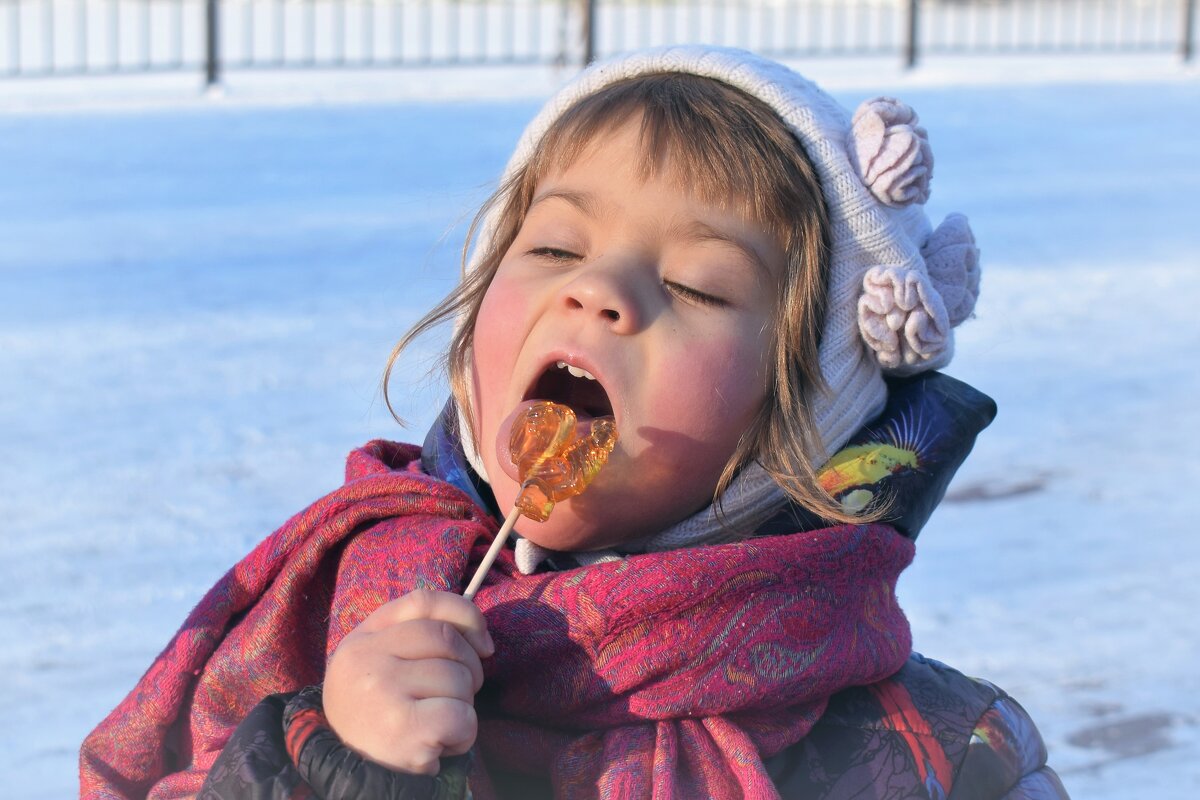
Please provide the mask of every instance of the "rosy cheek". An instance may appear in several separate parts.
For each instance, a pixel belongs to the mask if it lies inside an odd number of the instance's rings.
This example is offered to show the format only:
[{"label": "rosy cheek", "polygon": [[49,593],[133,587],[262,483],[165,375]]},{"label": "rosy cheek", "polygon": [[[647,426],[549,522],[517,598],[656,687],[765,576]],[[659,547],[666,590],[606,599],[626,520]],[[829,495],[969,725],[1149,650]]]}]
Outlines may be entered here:
[{"label": "rosy cheek", "polygon": [[473,339],[473,346],[478,365],[483,371],[503,374],[511,365],[517,354],[511,335],[524,315],[525,297],[511,283],[497,278],[491,285],[486,293],[476,321]]},{"label": "rosy cheek", "polygon": [[473,339],[474,387],[477,420],[482,422],[481,435],[488,435],[486,428],[495,427],[498,415],[502,417],[504,412],[499,406],[507,402],[512,390],[509,382],[520,348],[519,336],[516,331],[523,312],[524,300],[522,294],[515,291],[508,282],[498,279],[493,281],[486,294],[477,317]]},{"label": "rosy cheek", "polygon": [[744,426],[749,417],[756,413],[766,393],[764,366],[761,353],[756,350],[735,349],[728,354],[722,364],[714,365],[710,373],[713,385],[719,394],[717,399],[723,406],[723,414],[727,419],[735,418]]},{"label": "rosy cheek", "polygon": [[[737,337],[708,343],[706,347],[688,349],[660,362],[651,395],[646,398],[649,407],[660,410],[658,416],[664,428],[673,429],[694,442],[726,448],[730,440],[736,441],[757,411],[765,394],[765,386],[758,352]],[[663,415],[660,409],[669,409],[669,413]]]},{"label": "rosy cheek", "polygon": [[716,399],[723,407],[722,413],[727,416],[744,414],[747,408],[757,409],[765,392],[764,363],[761,345],[756,337],[733,337],[709,352],[702,369],[702,373],[717,395]]}]

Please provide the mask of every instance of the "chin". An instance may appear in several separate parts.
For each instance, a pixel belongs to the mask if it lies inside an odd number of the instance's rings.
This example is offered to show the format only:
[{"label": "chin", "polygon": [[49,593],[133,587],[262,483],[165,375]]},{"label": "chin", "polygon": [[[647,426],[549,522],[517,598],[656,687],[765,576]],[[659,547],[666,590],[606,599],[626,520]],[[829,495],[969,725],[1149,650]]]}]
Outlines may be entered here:
[{"label": "chin", "polygon": [[522,537],[544,548],[561,552],[580,552],[610,548],[619,544],[625,539],[620,536],[604,535],[593,526],[582,523],[571,515],[556,507],[549,520],[542,524],[522,517],[516,527]]},{"label": "chin", "polygon": [[628,525],[619,520],[609,519],[602,524],[595,519],[588,519],[588,515],[578,513],[569,507],[570,500],[557,505],[546,522],[540,523],[524,518],[518,521],[516,528],[522,537],[544,548],[561,552],[582,552],[612,548],[648,535],[642,526]]},{"label": "chin", "polygon": [[[589,551],[610,548],[643,535],[640,525],[628,535],[626,521],[613,518],[612,513],[599,513],[605,504],[597,506],[593,502],[602,500],[592,485],[590,495],[582,495],[558,502],[545,522],[537,522],[522,515],[514,526],[520,536],[544,548],[561,552]],[[492,483],[493,492],[502,511],[513,508],[520,486],[505,473],[500,473],[500,477]],[[495,468],[488,464],[489,469]]]}]

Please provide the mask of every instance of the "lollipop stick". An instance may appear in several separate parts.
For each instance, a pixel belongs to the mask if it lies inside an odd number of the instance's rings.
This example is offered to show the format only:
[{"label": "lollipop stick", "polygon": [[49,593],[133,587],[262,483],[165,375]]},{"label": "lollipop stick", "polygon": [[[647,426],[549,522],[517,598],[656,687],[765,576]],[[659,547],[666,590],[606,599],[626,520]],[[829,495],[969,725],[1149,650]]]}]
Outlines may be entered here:
[{"label": "lollipop stick", "polygon": [[520,515],[520,510],[514,506],[502,525],[488,551],[485,555],[471,581],[462,596],[471,601],[480,587],[486,575],[505,543]]}]

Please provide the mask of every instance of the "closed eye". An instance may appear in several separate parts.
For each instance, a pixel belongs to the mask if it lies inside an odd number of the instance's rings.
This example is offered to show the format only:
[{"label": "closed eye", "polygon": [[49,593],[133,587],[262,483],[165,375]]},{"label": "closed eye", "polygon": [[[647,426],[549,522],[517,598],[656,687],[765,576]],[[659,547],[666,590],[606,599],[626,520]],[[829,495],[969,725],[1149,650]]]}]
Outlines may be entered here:
[{"label": "closed eye", "polygon": [[704,306],[717,307],[726,307],[730,304],[722,298],[699,291],[683,284],[668,280],[664,280],[663,285],[673,294],[689,302]]},{"label": "closed eye", "polygon": [[529,255],[556,262],[560,262],[578,260],[581,256],[570,251],[559,248],[551,247],[536,247],[528,251]]}]

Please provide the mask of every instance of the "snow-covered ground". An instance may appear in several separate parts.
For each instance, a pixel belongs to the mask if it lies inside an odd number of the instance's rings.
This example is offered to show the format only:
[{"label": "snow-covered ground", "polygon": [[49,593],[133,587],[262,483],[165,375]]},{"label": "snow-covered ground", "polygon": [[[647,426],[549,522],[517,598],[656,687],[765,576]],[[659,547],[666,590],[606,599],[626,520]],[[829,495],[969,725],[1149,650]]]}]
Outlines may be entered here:
[{"label": "snow-covered ground", "polygon": [[[339,483],[343,454],[373,436],[420,438],[443,394],[436,382],[418,380],[433,363],[436,336],[413,354],[395,392],[414,429],[396,428],[376,391],[393,340],[452,285],[464,222],[487,190],[524,123],[558,76],[542,70],[448,71],[330,76],[234,75],[222,97],[198,98],[194,75],[0,83],[0,654],[0,768],[6,797],[59,799],[75,792],[75,755],[80,739],[128,690],[204,590],[238,557],[297,509]],[[978,317],[961,328],[952,372],[994,395],[1001,409],[918,544],[918,557],[899,587],[921,651],[1010,689],[1039,721],[1055,764],[1075,798],[1190,798],[1200,795],[1200,559],[1190,506],[1200,481],[1193,411],[1200,387],[1200,156],[1200,75],[1166,60],[1127,58],[1084,66],[1078,61],[944,61],[903,76],[889,63],[813,64],[849,105],[883,89],[908,99],[932,132],[937,167],[931,213],[967,212],[984,249],[986,270]]]}]

